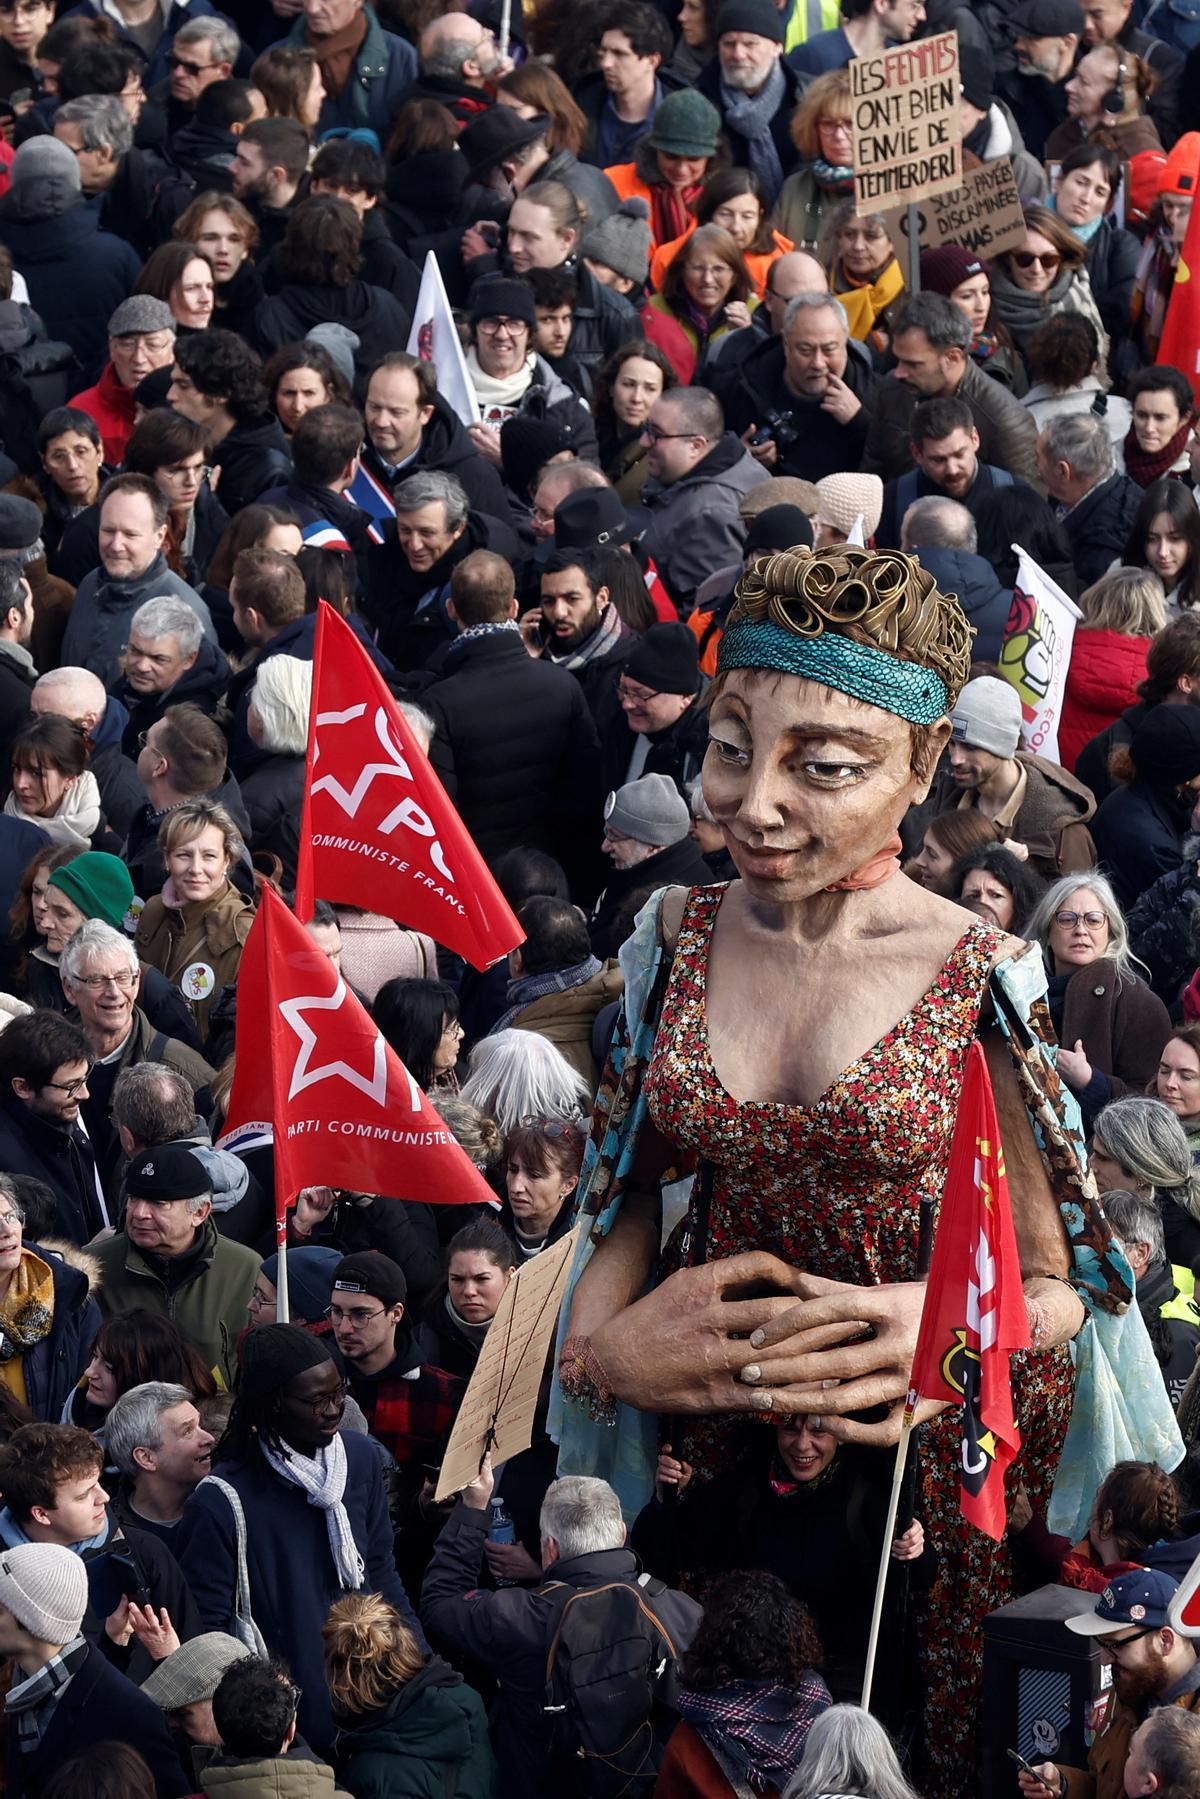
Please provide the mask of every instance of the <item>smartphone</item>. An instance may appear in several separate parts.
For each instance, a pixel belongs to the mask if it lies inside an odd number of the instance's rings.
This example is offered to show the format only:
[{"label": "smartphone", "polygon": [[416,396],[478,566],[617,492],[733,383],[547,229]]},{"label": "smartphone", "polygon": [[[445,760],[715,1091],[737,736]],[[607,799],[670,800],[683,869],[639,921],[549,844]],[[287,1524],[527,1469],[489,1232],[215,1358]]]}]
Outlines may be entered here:
[{"label": "smartphone", "polygon": [[1038,1782],[1049,1791],[1054,1791],[1032,1765],[1016,1750],[1012,1748],[1007,1748],[1006,1753],[1018,1766],[1020,1770]]},{"label": "smartphone", "polygon": [[477,229],[484,240],[494,248],[499,246],[501,238],[501,227],[499,222],[485,220],[478,223]]}]

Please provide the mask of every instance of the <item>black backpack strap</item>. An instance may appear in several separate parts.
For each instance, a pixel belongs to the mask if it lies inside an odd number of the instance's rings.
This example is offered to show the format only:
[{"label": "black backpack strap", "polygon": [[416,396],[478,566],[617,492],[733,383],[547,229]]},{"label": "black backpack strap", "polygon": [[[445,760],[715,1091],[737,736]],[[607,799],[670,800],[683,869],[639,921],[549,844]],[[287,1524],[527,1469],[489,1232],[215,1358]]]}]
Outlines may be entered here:
[{"label": "black backpack strap", "polygon": [[156,1062],[161,1060],[163,1052],[169,1040],[166,1033],[160,1030],[155,1032],[150,1041],[147,1051],[147,1061]]}]

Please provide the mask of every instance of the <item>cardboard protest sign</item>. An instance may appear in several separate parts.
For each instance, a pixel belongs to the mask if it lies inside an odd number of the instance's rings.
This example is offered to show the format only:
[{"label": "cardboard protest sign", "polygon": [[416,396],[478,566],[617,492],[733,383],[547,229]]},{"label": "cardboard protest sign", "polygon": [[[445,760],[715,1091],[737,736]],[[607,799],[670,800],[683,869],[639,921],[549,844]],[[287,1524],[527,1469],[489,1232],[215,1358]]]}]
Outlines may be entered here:
[{"label": "cardboard protest sign", "polygon": [[878,212],[962,187],[958,36],[954,30],[930,38],[897,45],[877,55],[850,61],[855,209],[858,214]]},{"label": "cardboard protest sign", "polygon": [[[976,169],[966,171],[962,188],[933,196],[919,204],[917,215],[920,249],[925,250],[956,243],[983,259],[990,259],[1022,242],[1025,234],[1024,216],[1010,158],[1004,155]],[[904,255],[908,242],[908,215],[906,207],[887,214],[887,224],[898,254]]]},{"label": "cardboard protest sign", "polygon": [[490,1325],[454,1425],[441,1466],[436,1495],[437,1502],[460,1491],[476,1477],[489,1446],[497,1464],[529,1447],[547,1352],[552,1341],[575,1250],[579,1226],[525,1263],[511,1280]]}]

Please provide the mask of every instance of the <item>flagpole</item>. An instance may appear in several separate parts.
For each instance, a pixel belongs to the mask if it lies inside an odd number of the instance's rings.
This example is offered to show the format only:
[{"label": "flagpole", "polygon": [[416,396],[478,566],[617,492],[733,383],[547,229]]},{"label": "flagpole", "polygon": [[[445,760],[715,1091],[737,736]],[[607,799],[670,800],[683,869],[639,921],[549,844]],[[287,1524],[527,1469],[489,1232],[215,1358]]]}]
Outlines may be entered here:
[{"label": "flagpole", "polygon": [[906,1408],[896,1454],[887,1516],[885,1524],[870,1627],[861,1703],[863,1710],[869,1710],[887,1578],[891,1560],[891,1549],[913,1428],[913,1414]]}]

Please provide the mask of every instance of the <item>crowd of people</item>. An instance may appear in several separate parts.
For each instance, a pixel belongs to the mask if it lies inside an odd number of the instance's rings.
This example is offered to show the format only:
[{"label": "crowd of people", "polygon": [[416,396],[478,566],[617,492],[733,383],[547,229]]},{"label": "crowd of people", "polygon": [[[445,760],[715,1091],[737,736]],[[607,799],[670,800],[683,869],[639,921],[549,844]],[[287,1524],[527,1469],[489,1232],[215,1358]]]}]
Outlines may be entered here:
[{"label": "crowd of people", "polygon": [[[0,0],[0,1680],[5,1792],[19,1799],[258,1793],[379,1799],[975,1799],[987,1611],[1055,1582],[1080,1591],[1070,1629],[1097,1642],[1108,1703],[1082,1767],[1024,1750],[1024,1799],[1200,1794],[1200,1659],[1170,1605],[1200,1546],[1200,461],[1194,374],[1158,360],[1200,174],[1200,38],[1191,6],[1151,0],[525,0],[80,0]],[[389,687],[521,926],[522,943],[484,972],[400,918],[318,898],[306,927],[492,1190],[490,1204],[446,1205],[437,1191],[305,1187],[286,1217],[286,1319],[270,1140],[221,1146],[236,1067],[238,968],[265,885],[294,904],[319,601],[341,613]],[[997,1004],[1031,1114],[1041,1040],[1060,1134],[1054,1168],[1008,1147],[1032,1347],[1016,1384],[1026,1451],[1009,1472],[1004,1542],[973,1535],[957,1511],[956,1438],[927,1425],[916,1486],[888,1540],[887,1408],[905,1391],[917,1199],[939,1193],[967,1047],[1008,968],[1046,970],[1023,1053],[1012,986]],[[991,258],[954,242],[920,251],[918,289],[892,218],[855,212],[850,60],[957,30],[964,169],[1009,161],[1023,234]],[[437,1498],[448,1438],[509,1283],[586,1217],[599,1221],[544,1373],[530,1446]],[[1077,1539],[1052,1527],[1051,1491],[1093,1310],[1126,1325],[1130,1456],[1095,1471]],[[1032,753],[1005,643],[1023,549],[1079,606],[1054,755]],[[431,257],[462,345],[430,344],[418,294]],[[871,1711],[861,1706],[876,1569],[890,1568]]]}]

